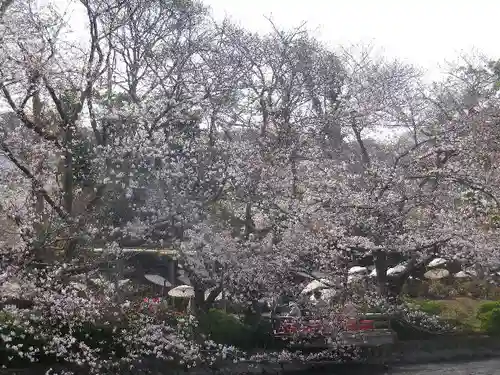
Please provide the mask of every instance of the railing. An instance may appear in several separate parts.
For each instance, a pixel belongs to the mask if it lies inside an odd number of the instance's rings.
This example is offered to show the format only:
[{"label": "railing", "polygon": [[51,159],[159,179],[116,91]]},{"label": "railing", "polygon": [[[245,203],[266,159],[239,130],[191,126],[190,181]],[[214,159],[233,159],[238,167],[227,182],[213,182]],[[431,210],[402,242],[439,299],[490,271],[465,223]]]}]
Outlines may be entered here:
[{"label": "railing", "polygon": [[[329,317],[325,319],[309,319],[289,317],[283,317],[279,320],[279,324],[274,331],[275,335],[281,337],[293,335],[315,335],[313,334],[329,335],[341,331],[361,332],[372,331],[379,329],[376,325],[374,320],[354,318],[347,318],[343,316],[339,316],[335,317]],[[390,324],[389,323],[382,329],[389,329]]]}]

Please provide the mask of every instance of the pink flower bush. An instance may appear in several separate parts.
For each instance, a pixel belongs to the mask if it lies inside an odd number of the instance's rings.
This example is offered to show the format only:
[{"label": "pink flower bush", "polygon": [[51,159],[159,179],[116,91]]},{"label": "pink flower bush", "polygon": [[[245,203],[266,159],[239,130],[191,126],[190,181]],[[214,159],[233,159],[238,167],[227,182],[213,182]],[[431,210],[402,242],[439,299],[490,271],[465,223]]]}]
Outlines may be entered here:
[{"label": "pink flower bush", "polygon": [[[81,296],[81,290],[70,287],[60,282],[57,270],[50,272],[33,272],[22,278],[18,275],[18,280],[24,288],[17,295],[11,294],[8,299],[29,299],[32,305],[28,308],[19,308],[6,304],[0,314],[2,318],[1,340],[8,354],[5,366],[9,365],[9,361],[21,362],[43,363],[51,359],[86,369],[91,373],[99,374],[106,370],[132,367],[149,358],[153,358],[169,362],[174,366],[188,367],[211,362],[233,350],[207,342],[199,344],[194,340],[192,330],[196,325],[196,319],[189,315],[186,320],[179,320],[176,326],[157,318],[148,311],[137,310],[132,307],[117,306],[111,298],[95,292],[85,291],[85,297]],[[108,337],[99,334],[99,329],[107,331]]]}]

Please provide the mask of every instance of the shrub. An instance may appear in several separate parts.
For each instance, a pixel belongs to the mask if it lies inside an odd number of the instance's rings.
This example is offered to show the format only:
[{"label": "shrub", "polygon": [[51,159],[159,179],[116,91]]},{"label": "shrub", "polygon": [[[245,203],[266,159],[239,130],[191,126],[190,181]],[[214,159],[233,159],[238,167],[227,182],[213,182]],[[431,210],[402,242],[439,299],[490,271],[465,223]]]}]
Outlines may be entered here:
[{"label": "shrub", "polygon": [[481,329],[488,334],[492,336],[500,336],[500,307],[497,307],[481,315],[480,319],[481,325]]},{"label": "shrub", "polygon": [[500,335],[500,301],[489,301],[482,304],[478,309],[476,316],[480,323],[480,329],[490,335]]},{"label": "shrub", "polygon": [[477,311],[477,318],[480,319],[485,314],[495,309],[500,308],[500,301],[487,301],[489,302],[485,302],[480,305]]},{"label": "shrub", "polygon": [[111,371],[119,373],[123,369],[138,365],[140,361],[158,361],[171,367],[180,369],[214,361],[234,354],[232,349],[209,340],[198,340],[192,335],[198,323],[193,316],[175,317],[160,309],[150,310],[129,302],[118,306],[109,295],[107,287],[94,292],[90,283],[84,294],[73,285],[65,283],[58,276],[56,270],[42,270],[28,274],[18,273],[19,284],[23,286],[21,290],[31,302],[29,308],[21,308],[11,304],[4,305],[0,314],[0,366],[9,368],[30,367],[34,364],[47,365],[57,364],[78,368],[78,373],[101,374]]},{"label": "shrub", "polygon": [[220,310],[214,309],[210,309],[207,313],[200,317],[199,322],[199,328],[202,334],[206,334],[209,338],[217,343],[232,345],[239,347],[245,347],[250,335],[250,329],[235,317]]},{"label": "shrub", "polygon": [[255,321],[248,321],[242,322],[236,317],[221,310],[211,309],[199,319],[199,326],[200,332],[208,336],[210,339],[219,344],[232,345],[245,350],[250,350],[258,348],[270,348],[275,347],[276,343],[272,334],[272,325],[270,321],[263,320]]},{"label": "shrub", "polygon": [[486,313],[490,312],[492,310],[500,308],[500,301],[488,301],[482,303],[477,310],[477,317],[479,318]]},{"label": "shrub", "polygon": [[[105,362],[111,359],[117,363],[129,354],[136,352],[142,354],[148,353],[152,348],[164,347],[166,343],[171,344],[171,339],[175,333],[170,327],[158,325],[148,328],[143,317],[136,317],[119,321],[108,320],[104,322],[72,320],[68,321],[57,319],[50,321],[32,319],[29,315],[25,315],[23,320],[13,314],[2,312],[0,316],[0,362],[10,368],[28,366],[33,363],[52,365],[56,363],[73,364],[83,364],[80,357],[93,355],[92,360]],[[172,361],[173,358],[178,359],[177,353],[170,349],[161,355],[175,366],[179,361]],[[164,334],[166,339],[153,337],[153,330]]]},{"label": "shrub", "polygon": [[436,316],[430,315],[422,311],[403,308],[398,317],[393,318],[391,321],[391,327],[396,333],[400,340],[414,340],[427,339],[443,333],[451,333],[456,329],[447,322],[441,319]]},{"label": "shrub", "polygon": [[273,334],[273,326],[270,320],[262,320],[257,324],[251,327],[251,341],[254,348],[277,349],[281,349],[283,345],[283,340],[276,340]]}]

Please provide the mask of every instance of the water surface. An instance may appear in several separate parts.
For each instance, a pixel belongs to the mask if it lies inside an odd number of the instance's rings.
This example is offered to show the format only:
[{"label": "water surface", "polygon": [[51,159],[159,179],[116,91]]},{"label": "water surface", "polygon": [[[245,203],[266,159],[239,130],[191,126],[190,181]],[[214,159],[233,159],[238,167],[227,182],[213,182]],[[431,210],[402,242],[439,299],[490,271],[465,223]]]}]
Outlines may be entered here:
[{"label": "water surface", "polygon": [[493,360],[478,361],[470,362],[437,364],[419,365],[405,366],[400,368],[396,368],[386,371],[387,375],[500,375],[500,359],[495,359]]},{"label": "water surface", "polygon": [[386,371],[381,371],[368,368],[361,369],[354,371],[343,369],[333,370],[319,373],[317,372],[312,372],[306,375],[500,375],[500,359],[495,359],[493,360],[489,360],[455,363],[436,363],[425,365],[411,365],[396,367],[394,367]]}]

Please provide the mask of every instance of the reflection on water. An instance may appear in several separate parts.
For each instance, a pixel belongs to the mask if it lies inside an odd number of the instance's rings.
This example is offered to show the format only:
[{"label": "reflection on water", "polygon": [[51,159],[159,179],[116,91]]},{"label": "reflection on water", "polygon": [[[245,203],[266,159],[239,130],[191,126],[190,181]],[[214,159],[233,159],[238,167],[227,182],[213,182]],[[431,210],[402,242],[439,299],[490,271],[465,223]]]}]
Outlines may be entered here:
[{"label": "reflection on water", "polygon": [[395,367],[389,370],[379,372],[369,368],[359,369],[359,371],[355,371],[344,369],[331,370],[327,372],[311,372],[311,375],[396,375],[500,375],[500,360],[498,359],[481,361],[457,363],[448,363],[421,365],[412,365],[397,367]]},{"label": "reflection on water", "polygon": [[395,368],[390,371],[387,371],[387,375],[500,375],[500,360],[496,359],[495,360],[459,363],[435,364],[412,366],[407,366],[399,368]]}]

